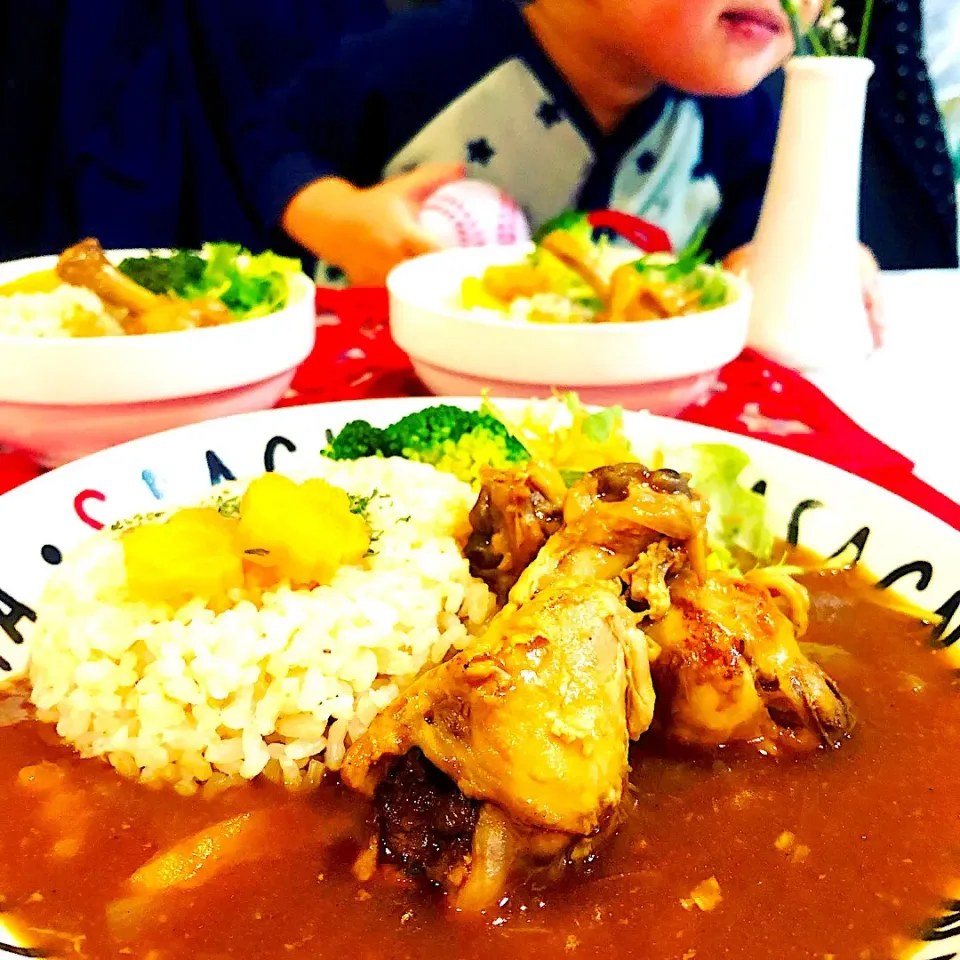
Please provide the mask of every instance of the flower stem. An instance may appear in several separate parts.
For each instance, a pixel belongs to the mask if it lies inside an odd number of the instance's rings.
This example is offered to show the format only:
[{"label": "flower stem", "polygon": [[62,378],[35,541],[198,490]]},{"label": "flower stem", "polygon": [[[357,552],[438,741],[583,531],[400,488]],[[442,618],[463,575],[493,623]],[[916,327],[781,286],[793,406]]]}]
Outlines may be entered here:
[{"label": "flower stem", "polygon": [[827,52],[825,47],[818,35],[816,29],[812,28],[807,35],[816,56],[826,56]]},{"label": "flower stem", "polygon": [[857,50],[857,56],[861,58],[865,56],[874,3],[874,0],[866,0],[860,35]]},{"label": "flower stem", "polygon": [[801,52],[802,42],[802,34],[798,18],[794,15],[790,15],[789,18],[790,25],[793,36],[795,52],[798,56]]},{"label": "flower stem", "polygon": [[787,16],[790,26],[794,43],[794,51],[796,55],[801,55],[802,36],[803,36],[800,22],[798,9],[794,0],[781,0],[781,6]]}]

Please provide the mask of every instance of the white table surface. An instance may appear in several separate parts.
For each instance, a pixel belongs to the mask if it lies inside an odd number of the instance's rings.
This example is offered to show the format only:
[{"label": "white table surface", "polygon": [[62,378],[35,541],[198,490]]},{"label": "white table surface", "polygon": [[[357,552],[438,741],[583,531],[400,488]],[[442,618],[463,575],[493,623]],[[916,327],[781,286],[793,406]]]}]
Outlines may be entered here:
[{"label": "white table surface", "polygon": [[960,447],[958,443],[960,411],[960,271],[917,271],[882,275],[886,332],[885,345],[863,364],[808,374],[806,376],[863,428],[914,462],[917,476],[952,499],[960,503]]}]

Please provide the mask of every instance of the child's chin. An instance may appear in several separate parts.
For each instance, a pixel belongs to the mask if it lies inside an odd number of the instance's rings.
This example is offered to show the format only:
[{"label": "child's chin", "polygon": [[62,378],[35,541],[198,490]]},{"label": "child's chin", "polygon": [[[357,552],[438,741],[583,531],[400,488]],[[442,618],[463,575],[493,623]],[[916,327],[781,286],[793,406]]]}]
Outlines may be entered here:
[{"label": "child's chin", "polygon": [[745,95],[755,89],[775,68],[768,70],[759,70],[745,65],[741,70],[731,66],[715,73],[699,77],[696,90],[686,88],[691,92],[706,96],[733,97]]}]

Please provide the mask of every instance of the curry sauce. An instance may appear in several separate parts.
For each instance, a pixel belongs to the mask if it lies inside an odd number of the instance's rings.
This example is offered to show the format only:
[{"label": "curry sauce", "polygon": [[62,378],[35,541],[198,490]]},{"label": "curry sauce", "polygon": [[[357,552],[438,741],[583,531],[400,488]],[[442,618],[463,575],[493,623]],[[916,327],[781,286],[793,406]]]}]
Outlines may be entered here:
[{"label": "curry sauce", "polygon": [[[32,720],[16,693],[0,700],[3,748],[0,752],[0,889],[8,924],[23,942],[63,957],[207,960],[292,957],[435,958],[642,958],[646,960],[888,958],[919,933],[960,871],[960,680],[930,648],[930,627],[875,603],[876,593],[859,575],[845,571],[808,578],[812,599],[808,653],[830,671],[855,706],[859,724],[842,748],[793,759],[740,751],[684,753],[648,734],[633,748],[631,782],[624,821],[613,844],[550,889],[523,888],[478,920],[450,915],[438,893],[389,872],[362,883],[351,868],[371,836],[371,807],[331,778],[312,795],[288,795],[268,783],[208,796],[187,798],[129,783],[100,761],[79,759],[57,740],[55,731]],[[221,871],[157,896],[131,896],[130,878],[159,852],[232,817],[257,826],[245,835],[243,856]]]}]

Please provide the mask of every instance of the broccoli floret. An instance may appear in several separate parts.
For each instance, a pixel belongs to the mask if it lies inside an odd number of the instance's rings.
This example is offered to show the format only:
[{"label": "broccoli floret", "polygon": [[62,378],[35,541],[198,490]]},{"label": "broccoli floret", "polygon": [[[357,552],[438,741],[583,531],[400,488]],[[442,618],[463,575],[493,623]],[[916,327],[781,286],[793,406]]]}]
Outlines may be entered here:
[{"label": "broccoli floret", "polygon": [[564,231],[581,240],[586,244],[592,242],[594,230],[587,218],[587,214],[577,211],[566,211],[544,223],[535,233],[532,240],[538,247],[545,237],[556,231]]},{"label": "broccoli floret", "polygon": [[448,440],[457,440],[477,425],[479,415],[450,405],[438,405],[406,416],[385,430],[385,438],[388,455],[403,455],[404,451],[419,452],[431,450]]},{"label": "broccoli floret", "polygon": [[440,405],[407,416],[385,430],[384,454],[430,464],[469,483],[476,482],[481,466],[503,468],[529,460],[529,453],[499,420],[485,413],[465,411],[453,406]]},{"label": "broccoli floret", "polygon": [[438,405],[407,416],[382,431],[365,421],[352,421],[336,436],[328,431],[327,438],[328,444],[322,455],[335,460],[352,460],[370,456],[399,457],[428,464],[472,484],[478,479],[480,468],[487,465],[501,469],[530,460],[529,453],[498,419],[487,413],[466,411],[450,405]]},{"label": "broccoli floret", "polygon": [[355,460],[360,458],[384,455],[385,438],[384,431],[371,425],[366,421],[358,420],[348,423],[335,437],[331,431],[327,431],[327,445],[322,454],[332,460]]},{"label": "broccoli floret", "polygon": [[177,250],[169,256],[149,256],[141,258],[126,258],[119,264],[119,269],[136,283],[157,294],[175,294],[183,297],[189,288],[199,283],[205,268],[205,262],[195,251]]}]

